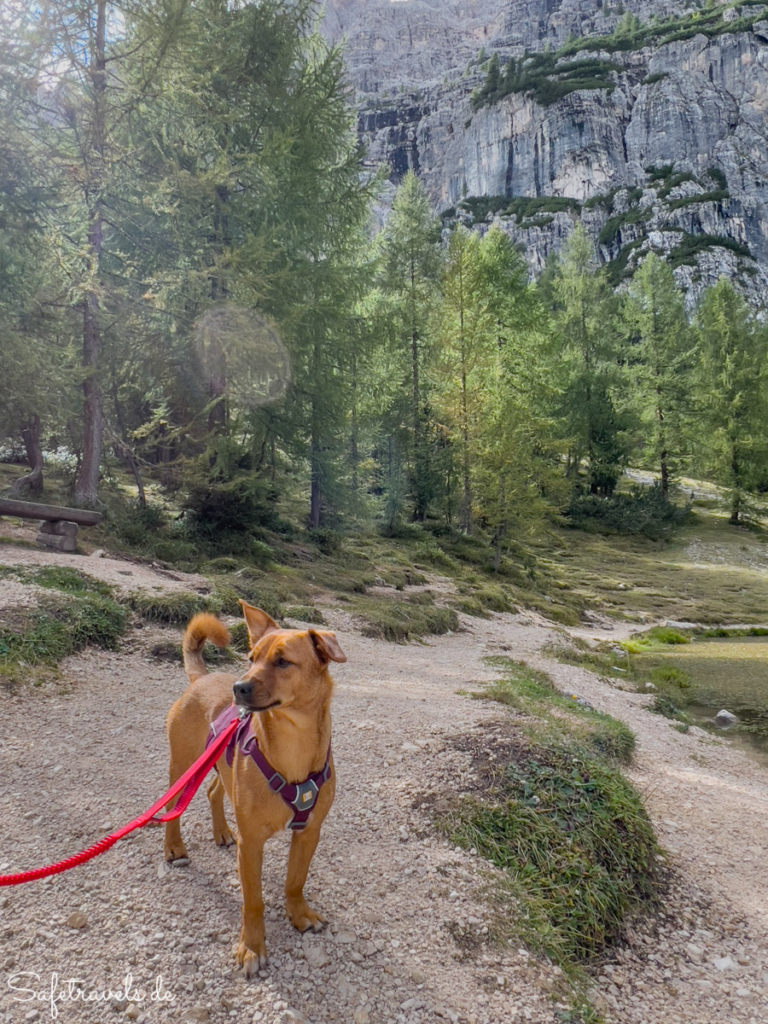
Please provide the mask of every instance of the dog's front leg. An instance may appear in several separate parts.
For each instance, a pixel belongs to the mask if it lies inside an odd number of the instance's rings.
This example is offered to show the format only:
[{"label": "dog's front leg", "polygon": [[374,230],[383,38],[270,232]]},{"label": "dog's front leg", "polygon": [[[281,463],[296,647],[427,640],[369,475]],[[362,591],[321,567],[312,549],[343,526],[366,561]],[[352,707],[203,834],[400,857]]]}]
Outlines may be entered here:
[{"label": "dog's front leg", "polygon": [[320,825],[310,826],[301,831],[293,831],[289,855],[288,872],[285,886],[286,912],[293,925],[301,932],[309,930],[320,931],[325,923],[325,917],[311,910],[304,897],[303,890],[306,880],[310,863],[316,849],[320,835]]},{"label": "dog's front leg", "polygon": [[263,848],[269,833],[264,830],[254,830],[244,833],[241,827],[237,843],[237,859],[243,899],[241,933],[236,955],[238,964],[242,966],[245,977],[250,979],[260,968],[267,966],[267,953],[265,939],[264,916],[264,906],[262,894],[262,876]]}]

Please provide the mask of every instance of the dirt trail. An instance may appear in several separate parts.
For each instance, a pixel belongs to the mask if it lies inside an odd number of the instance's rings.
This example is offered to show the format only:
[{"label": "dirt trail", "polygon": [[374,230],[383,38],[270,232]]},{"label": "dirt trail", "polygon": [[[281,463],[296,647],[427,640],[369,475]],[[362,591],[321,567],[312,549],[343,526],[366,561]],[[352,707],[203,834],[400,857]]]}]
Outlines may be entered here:
[{"label": "dirt trail", "polygon": [[[561,686],[627,722],[638,734],[639,750],[631,775],[642,791],[668,853],[675,877],[660,930],[652,936],[641,931],[596,977],[596,1001],[615,1024],[757,1024],[768,1019],[768,872],[768,771],[697,729],[684,736],[644,709],[648,697],[617,691],[584,670],[551,663],[538,653],[556,634],[538,620],[502,614],[488,622],[465,619],[465,631],[418,646],[398,646],[360,637],[347,615],[328,613],[350,661],[335,669],[334,746],[339,776],[338,795],[310,873],[310,898],[332,923],[325,934],[303,938],[292,930],[281,912],[287,836],[274,839],[267,849],[264,881],[271,968],[255,981],[245,982],[234,969],[233,948],[239,923],[239,893],[233,852],[216,849],[209,838],[207,800],[198,795],[184,819],[192,861],[188,869],[170,869],[162,862],[162,836],[145,829],[83,867],[56,879],[0,892],[0,1022],[49,1020],[51,1008],[42,1000],[22,1002],[8,986],[50,990],[53,971],[62,985],[75,976],[93,998],[133,975],[133,998],[59,1003],[59,1021],[238,1021],[273,1024],[302,1021],[384,1024],[555,1022],[558,1008],[551,994],[559,973],[515,948],[503,954],[485,941],[489,910],[480,893],[489,876],[487,864],[435,837],[426,811],[412,809],[415,798],[426,791],[461,791],[467,782],[468,756],[455,750],[449,738],[503,717],[503,710],[456,693],[492,676],[480,658],[503,652],[547,668]],[[186,683],[181,667],[162,665],[145,654],[158,631],[134,630],[119,653],[86,652],[64,664],[70,693],[37,691],[4,698],[0,727],[0,871],[22,870],[75,852],[146,807],[166,785],[165,712]],[[3,548],[0,563],[61,561],[60,556]],[[76,567],[100,576],[115,571],[116,562],[79,558]],[[158,976],[174,1003],[151,998]],[[87,920],[82,930],[66,925],[76,911]],[[132,566],[131,586],[142,585],[144,571]],[[20,971],[39,975],[32,984]]]}]

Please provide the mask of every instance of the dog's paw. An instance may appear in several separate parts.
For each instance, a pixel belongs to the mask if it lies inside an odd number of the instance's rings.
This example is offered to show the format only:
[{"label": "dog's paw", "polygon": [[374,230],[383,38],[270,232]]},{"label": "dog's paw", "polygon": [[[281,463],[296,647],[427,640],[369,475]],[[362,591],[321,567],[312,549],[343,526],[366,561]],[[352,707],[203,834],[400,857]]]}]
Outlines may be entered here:
[{"label": "dog's paw", "polygon": [[164,852],[166,861],[174,867],[188,866],[189,862],[189,857],[185,845],[182,843],[166,846]]},{"label": "dog's paw", "polygon": [[214,833],[214,838],[216,843],[219,847],[226,848],[235,844],[236,844],[236,840],[228,827],[221,830],[216,830]]},{"label": "dog's paw", "polygon": [[305,903],[292,907],[288,907],[286,912],[293,926],[302,933],[310,930],[314,932],[319,932],[323,930],[327,923],[326,918],[315,912]]},{"label": "dog's paw", "polygon": [[237,963],[242,969],[244,978],[247,980],[255,976],[258,971],[267,967],[268,961],[265,943],[261,943],[258,951],[253,950],[240,941],[237,948],[236,957]]}]

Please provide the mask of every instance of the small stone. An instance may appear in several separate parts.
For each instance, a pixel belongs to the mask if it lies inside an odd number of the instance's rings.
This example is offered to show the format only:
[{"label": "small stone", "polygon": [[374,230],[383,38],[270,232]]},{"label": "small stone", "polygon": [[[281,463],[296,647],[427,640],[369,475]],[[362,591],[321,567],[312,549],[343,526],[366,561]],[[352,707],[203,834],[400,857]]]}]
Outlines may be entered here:
[{"label": "small stone", "polygon": [[131,1020],[137,1020],[140,1015],[140,1009],[136,1004],[132,1003],[128,1005],[128,1006],[125,1012],[126,1017]]},{"label": "small stone", "polygon": [[748,989],[742,987],[736,988],[736,996],[743,998],[748,998],[752,996],[752,992]]},{"label": "small stone", "polygon": [[310,967],[314,969],[320,969],[330,963],[330,958],[323,947],[321,945],[312,943],[306,943],[304,947],[304,955]]},{"label": "small stone", "polygon": [[714,959],[713,964],[718,971],[723,972],[735,969],[737,965],[733,959],[729,956]]},{"label": "small stone", "polygon": [[40,1016],[40,1014],[38,1010],[35,1009],[28,1012],[25,1016],[24,1020],[28,1022],[32,1022],[38,1020]]},{"label": "small stone", "polygon": [[406,742],[402,744],[400,749],[404,752],[417,752],[421,749],[416,745],[410,742]]},{"label": "small stone", "polygon": [[686,944],[686,951],[690,959],[696,962],[700,962],[703,957],[703,950],[699,947],[692,943]]},{"label": "small stone", "polygon": [[94,558],[103,558],[105,555],[105,549],[99,548],[94,550],[94,551],[90,553],[89,557]]},{"label": "small stone", "polygon": [[356,934],[352,931],[348,930],[339,930],[334,937],[335,942],[339,944],[350,944],[356,942],[357,938]]},{"label": "small stone", "polygon": [[82,929],[86,927],[88,922],[86,916],[80,912],[73,912],[68,918],[66,922],[67,927],[74,929]]},{"label": "small stone", "polygon": [[369,1012],[366,1008],[358,1008],[354,1013],[353,1019],[355,1024],[368,1024],[370,1019]]},{"label": "small stone", "polygon": [[412,979],[416,985],[420,985],[425,983],[427,979],[425,974],[421,971],[415,969],[412,973]]},{"label": "small stone", "polygon": [[192,1021],[201,1022],[207,1022],[209,1018],[209,1011],[205,1006],[197,1005],[187,1011],[187,1018]]},{"label": "small stone", "polygon": [[726,728],[735,724],[739,721],[736,715],[724,709],[721,709],[714,718],[714,724],[722,728]]}]

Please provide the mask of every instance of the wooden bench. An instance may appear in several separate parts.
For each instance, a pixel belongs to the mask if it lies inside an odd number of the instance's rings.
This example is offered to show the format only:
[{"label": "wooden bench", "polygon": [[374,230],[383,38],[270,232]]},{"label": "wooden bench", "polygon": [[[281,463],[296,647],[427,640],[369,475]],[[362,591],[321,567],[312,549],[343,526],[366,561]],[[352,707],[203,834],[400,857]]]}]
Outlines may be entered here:
[{"label": "wooden bench", "polygon": [[36,539],[38,544],[63,552],[76,552],[78,527],[97,525],[103,518],[101,513],[87,510],[47,505],[11,499],[0,498],[0,515],[7,515],[22,518],[40,520],[40,529]]}]

